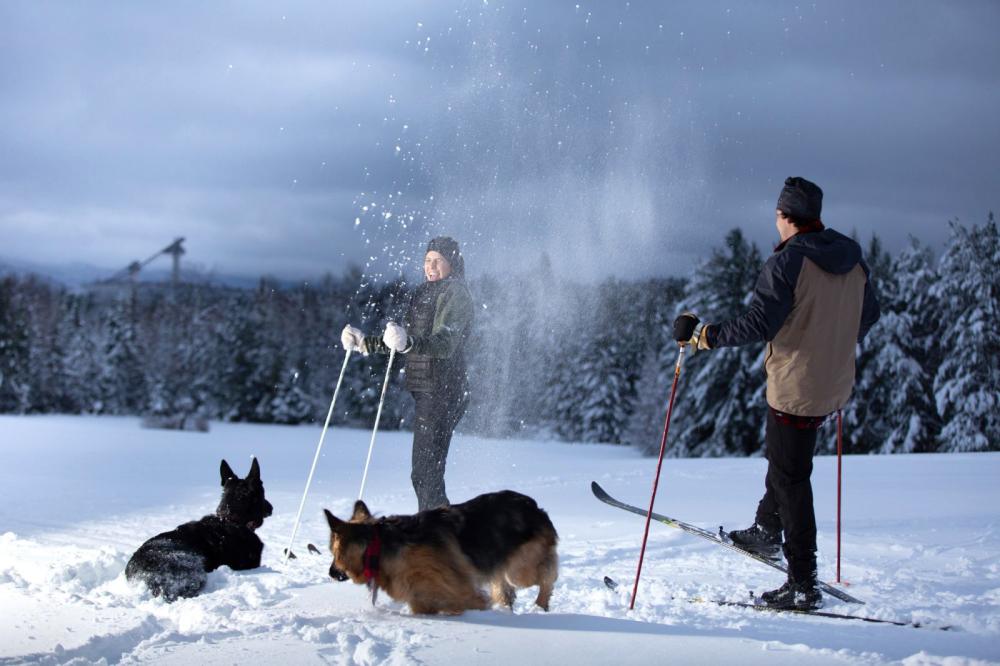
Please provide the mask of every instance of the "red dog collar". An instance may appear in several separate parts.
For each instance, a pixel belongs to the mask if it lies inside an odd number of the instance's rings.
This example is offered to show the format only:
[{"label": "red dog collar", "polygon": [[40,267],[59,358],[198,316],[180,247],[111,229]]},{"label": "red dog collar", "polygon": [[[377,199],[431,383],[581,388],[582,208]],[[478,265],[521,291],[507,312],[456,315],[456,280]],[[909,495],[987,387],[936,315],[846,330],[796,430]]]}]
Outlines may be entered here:
[{"label": "red dog collar", "polygon": [[371,600],[373,607],[376,601],[378,588],[376,578],[379,572],[379,568],[381,547],[381,542],[377,526],[373,526],[372,537],[365,550],[363,557],[364,565],[363,574],[367,584],[371,592]]},{"label": "red dog collar", "polygon": [[364,553],[364,567],[363,574],[366,581],[370,581],[378,575],[379,571],[379,562],[381,547],[379,532],[377,527],[373,527],[373,533]]}]

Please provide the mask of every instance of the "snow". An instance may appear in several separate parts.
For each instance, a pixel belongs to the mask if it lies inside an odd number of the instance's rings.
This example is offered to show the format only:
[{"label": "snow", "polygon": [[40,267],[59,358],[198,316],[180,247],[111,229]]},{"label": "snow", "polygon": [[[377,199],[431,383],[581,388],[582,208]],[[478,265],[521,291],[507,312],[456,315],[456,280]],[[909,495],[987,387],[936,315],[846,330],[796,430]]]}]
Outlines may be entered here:
[{"label": "snow", "polygon": [[[321,664],[541,664],[765,663],[772,664],[864,663],[947,664],[1000,663],[1000,522],[998,516],[1000,453],[846,457],[842,573],[851,593],[869,602],[860,608],[827,598],[827,610],[956,628],[944,631],[765,613],[689,601],[695,597],[741,599],[781,583],[780,573],[667,526],[652,524],[635,611],[626,610],[643,528],[643,519],[597,502],[589,492],[592,479],[626,502],[647,504],[656,462],[628,447],[455,437],[447,475],[449,495],[456,502],[486,491],[510,488],[532,495],[549,512],[560,535],[560,575],[549,614],[532,607],[533,591],[522,591],[513,614],[495,609],[452,617],[419,617],[382,594],[373,610],[363,587],[330,581],[325,545],[329,534],[320,508],[345,516],[354,500],[371,433],[362,430],[330,429],[294,548],[300,558],[286,563],[279,553],[288,540],[319,434],[319,428],[213,423],[210,433],[145,430],[134,417],[0,417],[0,663]],[[214,510],[219,497],[218,466],[222,457],[243,474],[256,454],[274,514],[258,532],[266,545],[261,569],[250,571],[217,570],[200,596],[167,604],[126,582],[122,572],[131,553],[148,537]],[[712,529],[749,523],[761,488],[765,461],[750,459],[666,459],[656,505],[657,511]],[[379,432],[364,498],[379,513],[406,513],[416,509],[409,479],[409,433]],[[830,582],[835,576],[836,459],[820,457],[814,473],[822,577]],[[616,592],[601,585],[606,574],[623,583]],[[322,556],[306,554],[307,541],[325,550]]]}]

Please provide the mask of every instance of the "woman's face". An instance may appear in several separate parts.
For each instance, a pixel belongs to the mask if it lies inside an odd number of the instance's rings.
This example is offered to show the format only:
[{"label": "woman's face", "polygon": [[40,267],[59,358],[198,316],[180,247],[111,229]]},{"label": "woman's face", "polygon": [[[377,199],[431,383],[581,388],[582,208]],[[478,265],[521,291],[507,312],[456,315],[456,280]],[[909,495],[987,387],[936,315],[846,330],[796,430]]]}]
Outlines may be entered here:
[{"label": "woman's face", "polygon": [[426,253],[424,264],[424,271],[427,281],[433,282],[447,278],[451,274],[452,268],[448,260],[438,252],[433,250]]}]

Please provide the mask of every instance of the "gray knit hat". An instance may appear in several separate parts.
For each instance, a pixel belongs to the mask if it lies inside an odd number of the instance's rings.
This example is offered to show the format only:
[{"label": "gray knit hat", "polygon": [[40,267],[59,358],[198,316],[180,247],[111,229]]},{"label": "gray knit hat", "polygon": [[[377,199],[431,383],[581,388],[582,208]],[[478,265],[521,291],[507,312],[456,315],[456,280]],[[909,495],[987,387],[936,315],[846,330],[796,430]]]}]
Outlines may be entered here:
[{"label": "gray knit hat", "polygon": [[436,251],[444,257],[451,264],[452,273],[459,277],[464,277],[464,259],[461,254],[458,243],[453,238],[446,236],[440,236],[431,240],[428,244],[426,252]]}]

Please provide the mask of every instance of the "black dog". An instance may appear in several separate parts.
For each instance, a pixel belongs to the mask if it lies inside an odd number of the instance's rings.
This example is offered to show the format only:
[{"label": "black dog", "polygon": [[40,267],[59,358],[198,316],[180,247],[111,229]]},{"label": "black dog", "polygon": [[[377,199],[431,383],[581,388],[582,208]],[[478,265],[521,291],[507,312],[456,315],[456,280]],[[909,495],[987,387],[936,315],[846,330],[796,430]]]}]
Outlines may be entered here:
[{"label": "black dog", "polygon": [[222,498],[215,514],[179,526],[175,529],[158,535],[148,540],[133,554],[125,569],[127,579],[144,581],[153,596],[162,596],[165,601],[172,602],[178,598],[195,596],[204,587],[207,573],[225,565],[235,570],[259,568],[263,544],[254,532],[272,512],[272,505],[265,499],[259,464],[254,457],[248,477],[239,479],[224,459],[221,463]]}]

